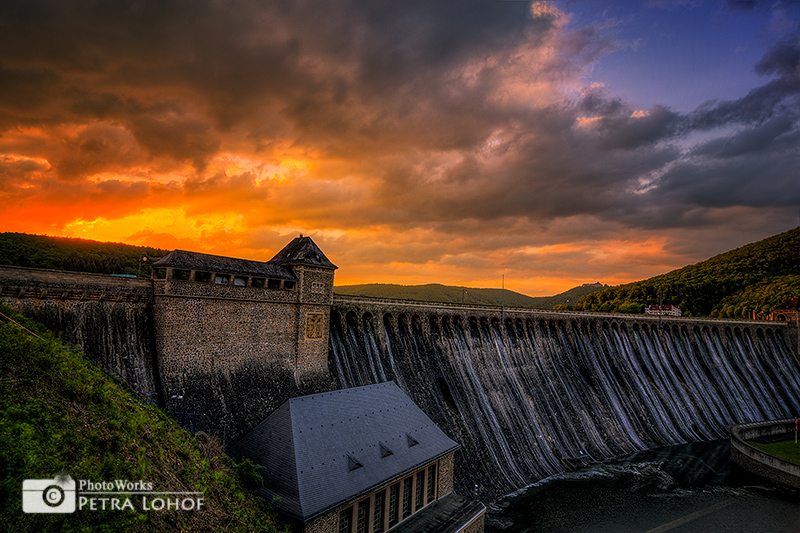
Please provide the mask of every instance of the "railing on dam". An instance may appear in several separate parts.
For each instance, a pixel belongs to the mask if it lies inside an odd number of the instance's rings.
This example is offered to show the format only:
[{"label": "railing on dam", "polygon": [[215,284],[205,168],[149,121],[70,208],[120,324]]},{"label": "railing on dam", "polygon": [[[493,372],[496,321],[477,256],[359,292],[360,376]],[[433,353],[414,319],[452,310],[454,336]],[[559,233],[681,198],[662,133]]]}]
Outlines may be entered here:
[{"label": "railing on dam", "polygon": [[484,322],[499,326],[501,321],[505,327],[499,328],[500,332],[518,323],[535,322],[541,325],[567,324],[574,328],[619,328],[623,329],[705,331],[713,333],[724,333],[722,343],[726,342],[729,335],[751,332],[760,335],[764,334],[780,338],[795,356],[800,358],[800,332],[795,324],[785,322],[726,318],[658,316],[560,310],[547,310],[527,308],[494,306],[475,304],[435,302],[343,295],[334,294],[332,306],[332,323],[355,316],[360,321],[369,316],[381,318],[406,316],[410,319],[418,315],[422,320],[422,328],[427,329],[432,321],[443,319]]},{"label": "railing on dam", "polygon": [[562,310],[548,310],[528,308],[494,306],[475,304],[435,302],[343,295],[334,294],[333,309],[343,316],[351,312],[358,314],[368,313],[381,316],[387,313],[392,314],[420,315],[425,317],[449,315],[458,315],[465,317],[485,318],[491,320],[501,318],[506,322],[531,319],[547,321],[578,322],[646,324],[652,327],[661,325],[717,328],[718,329],[732,328],[747,329],[755,331],[762,330],[785,331],[790,325],[785,322],[725,318],[660,316]]},{"label": "railing on dam", "polygon": [[98,301],[144,303],[150,302],[152,298],[152,282],[148,279],[139,279],[103,274],[8,266],[0,266],[0,300],[23,300]]}]

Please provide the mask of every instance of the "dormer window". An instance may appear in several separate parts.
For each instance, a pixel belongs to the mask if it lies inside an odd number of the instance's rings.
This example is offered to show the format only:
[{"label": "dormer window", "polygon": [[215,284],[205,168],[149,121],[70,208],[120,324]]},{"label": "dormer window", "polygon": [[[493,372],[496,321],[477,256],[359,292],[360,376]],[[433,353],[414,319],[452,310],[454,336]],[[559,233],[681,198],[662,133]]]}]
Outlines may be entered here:
[{"label": "dormer window", "polygon": [[390,456],[394,454],[393,453],[387,446],[382,443],[381,442],[379,446],[380,450],[381,458],[385,458]]},{"label": "dormer window", "polygon": [[358,469],[363,467],[363,465],[356,459],[352,456],[348,454],[348,470],[351,472]]}]

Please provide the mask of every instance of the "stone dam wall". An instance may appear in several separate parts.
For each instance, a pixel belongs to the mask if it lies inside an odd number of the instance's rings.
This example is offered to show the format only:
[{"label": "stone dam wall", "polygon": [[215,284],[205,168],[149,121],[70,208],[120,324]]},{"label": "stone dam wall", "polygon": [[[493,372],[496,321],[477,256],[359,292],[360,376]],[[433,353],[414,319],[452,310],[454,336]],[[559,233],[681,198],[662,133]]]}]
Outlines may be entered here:
[{"label": "stone dam wall", "polygon": [[41,322],[83,348],[87,356],[160,404],[196,412],[196,427],[230,443],[290,397],[394,379],[448,435],[463,446],[456,456],[456,491],[489,501],[550,475],[593,461],[672,444],[723,438],[728,424],[793,417],[800,412],[800,369],[792,342],[798,332],[786,323],[558,312],[333,296],[333,272],[301,271],[296,293],[273,291],[267,287],[210,286],[177,279],[141,280],[79,273],[0,267],[0,299],[16,310]]},{"label": "stone dam wall", "polygon": [[723,438],[728,424],[786,417],[800,411],[800,366],[785,338],[792,333],[784,324],[764,322],[592,314],[550,312],[336,297],[331,314],[331,370],[341,388],[394,379],[449,436],[463,445],[456,455],[457,493],[476,494],[487,502],[553,474],[578,467],[585,463],[673,444]]},{"label": "stone dam wall", "polygon": [[154,325],[151,312],[152,298],[151,281],[104,275],[2,266],[0,270],[0,300],[14,310],[39,322],[62,335],[65,340],[81,347],[89,359],[125,382],[142,395],[160,401],[161,386],[158,378],[154,342]]},{"label": "stone dam wall", "polygon": [[291,292],[260,287],[243,287],[163,279],[156,280],[0,266],[0,300],[16,311],[42,323],[68,341],[81,347],[88,358],[125,383],[144,397],[174,411],[194,428],[217,436],[224,442],[232,442],[289,398],[336,388],[327,369],[328,325],[333,274],[318,271],[302,272],[297,290]]}]

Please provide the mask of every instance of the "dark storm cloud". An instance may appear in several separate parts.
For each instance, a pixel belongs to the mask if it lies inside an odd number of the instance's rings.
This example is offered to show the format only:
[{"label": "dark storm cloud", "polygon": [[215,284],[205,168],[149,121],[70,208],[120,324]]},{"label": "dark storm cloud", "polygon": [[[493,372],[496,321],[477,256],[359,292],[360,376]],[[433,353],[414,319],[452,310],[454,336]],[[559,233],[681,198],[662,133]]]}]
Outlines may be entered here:
[{"label": "dark storm cloud", "polygon": [[63,139],[62,148],[51,162],[58,173],[60,177],[71,180],[82,179],[86,176],[106,171],[116,170],[120,172],[125,172],[142,160],[143,155],[141,149],[129,131],[123,128],[99,124],[95,124],[82,129],[78,134]]},{"label": "dark storm cloud", "polygon": [[752,123],[767,120],[779,114],[798,115],[797,97],[800,93],[800,42],[795,40],[778,42],[769,47],[762,58],[754,67],[756,72],[763,75],[778,75],[763,85],[752,90],[744,97],[736,101],[710,102],[702,106],[687,117],[687,127],[694,129],[709,129],[730,124]]},{"label": "dark storm cloud", "polygon": [[787,77],[796,79],[800,73],[797,71],[800,66],[800,43],[796,40],[791,41],[787,40],[776,43],[768,50],[764,56],[755,66],[755,71],[760,74],[765,75],[775,74],[783,77]]},{"label": "dark storm cloud", "polygon": [[796,143],[798,139],[798,133],[793,122],[795,117],[783,115],[774,117],[762,124],[755,127],[742,130],[728,137],[718,138],[697,146],[693,151],[694,154],[711,156],[717,158],[727,158],[736,157],[756,152],[778,153],[792,148],[792,142]]},{"label": "dark storm cloud", "polygon": [[599,124],[599,128],[602,135],[600,143],[603,148],[612,149],[624,149],[628,150],[647,145],[651,145],[657,142],[674,136],[680,127],[680,116],[665,106],[658,105],[641,116],[615,116],[611,115],[602,118]]},{"label": "dark storm cloud", "polygon": [[[557,94],[562,86],[576,91],[591,64],[621,47],[597,25],[570,29],[555,11],[531,12],[530,3],[451,0],[293,2],[184,0],[146,1],[31,1],[0,4],[0,133],[30,126],[59,127],[45,154],[59,178],[75,181],[100,173],[169,161],[176,169],[190,163],[198,176],[182,184],[184,198],[204,197],[203,209],[215,209],[210,188],[250,199],[275,201],[269,212],[309,213],[333,227],[335,221],[444,228],[463,220],[491,224],[514,217],[540,222],[581,215],[622,222],[631,227],[673,227],[709,219],[698,208],[769,204],[769,194],[787,185],[789,142],[797,137],[798,47],[796,40],[775,43],[754,68],[766,78],[764,84],[736,101],[713,101],[683,115],[658,102],[643,110],[596,86],[575,98]],[[324,160],[306,181],[260,189],[251,173],[203,175],[215,155],[240,150],[268,160],[277,145],[306,151]],[[680,146],[699,131],[711,136],[692,150]],[[760,190],[754,183],[766,173],[775,184]],[[18,162],[7,163],[8,172],[20,173]],[[90,188],[93,194],[120,192]],[[137,199],[153,190],[135,190]],[[320,184],[323,178],[341,185]]]},{"label": "dark storm cloud", "polygon": [[[721,159],[702,161],[698,163],[677,165],[664,176],[663,183],[655,195],[667,205],[694,206],[704,208],[722,208],[734,206],[757,207],[786,207],[800,204],[800,192],[797,187],[796,157],[790,151],[768,157],[752,157],[736,159]],[[796,144],[799,139],[796,134],[793,139]]]},{"label": "dark storm cloud", "polygon": [[[203,115],[223,131],[241,124],[273,123],[269,130],[311,142],[329,142],[345,134],[369,138],[376,129],[405,129],[397,123],[418,118],[417,104],[429,101],[431,108],[446,109],[442,75],[485,49],[495,51],[512,48],[538,28],[545,30],[552,25],[546,16],[533,21],[524,2],[495,5],[486,10],[484,1],[337,2],[331,5],[308,1],[284,2],[214,2],[208,1],[96,2],[42,1],[5,3],[0,8],[0,64],[5,80],[0,107],[0,128],[43,122],[71,123],[94,118],[121,121],[136,131],[153,119],[174,132],[185,126],[187,115]],[[178,161],[189,156],[199,164],[218,148],[214,139],[199,143],[196,139],[173,151]],[[482,95],[473,92],[459,103],[477,103]],[[160,143],[145,143],[145,148],[161,156]],[[169,107],[176,111],[174,120],[163,114]],[[26,113],[29,108],[38,112],[34,118]]]}]

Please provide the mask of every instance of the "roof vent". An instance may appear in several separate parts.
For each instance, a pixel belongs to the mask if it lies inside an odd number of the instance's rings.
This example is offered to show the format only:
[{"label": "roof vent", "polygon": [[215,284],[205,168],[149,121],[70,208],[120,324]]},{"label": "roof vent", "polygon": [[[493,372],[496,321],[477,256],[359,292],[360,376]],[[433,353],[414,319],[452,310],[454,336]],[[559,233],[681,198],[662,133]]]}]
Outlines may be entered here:
[{"label": "roof vent", "polygon": [[408,446],[409,448],[415,446],[419,444],[419,442],[414,439],[410,434],[407,434],[407,440]]},{"label": "roof vent", "polygon": [[350,472],[351,472],[359,468],[362,468],[363,466],[358,460],[353,457],[349,455],[348,456],[348,468]]},{"label": "roof vent", "polygon": [[382,443],[378,443],[380,444],[380,448],[381,458],[385,458],[389,456],[393,455],[393,453],[387,446]]}]

